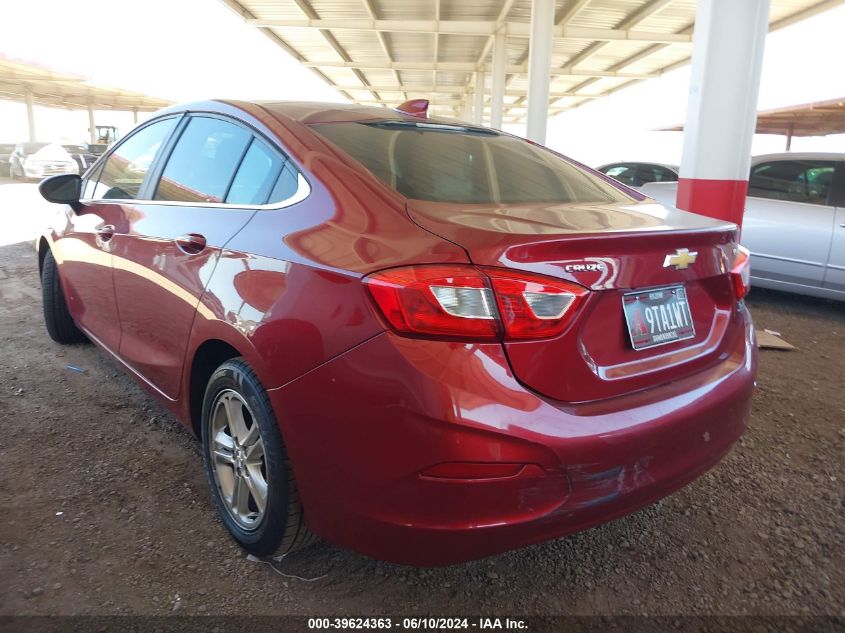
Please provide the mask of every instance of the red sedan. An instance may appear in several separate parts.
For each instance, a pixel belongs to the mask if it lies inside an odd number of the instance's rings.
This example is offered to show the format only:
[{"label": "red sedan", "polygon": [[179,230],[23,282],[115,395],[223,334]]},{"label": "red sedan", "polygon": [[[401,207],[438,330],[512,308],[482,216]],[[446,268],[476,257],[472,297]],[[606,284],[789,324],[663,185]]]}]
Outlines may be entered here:
[{"label": "red sedan", "polygon": [[56,176],[41,183],[42,194],[58,206],[54,226],[38,240],[47,330],[60,344],[91,340],[105,350],[201,438],[213,500],[233,538],[254,555],[293,551],[318,537],[378,558],[420,566],[464,561],[581,530],[642,508],[693,480],[719,461],[745,429],[756,369],[754,329],[743,298],[748,289],[749,261],[737,242],[737,226],[660,206],[631,189],[545,148],[494,130],[398,110],[303,103],[254,103],[210,101],[165,109],[114,146],[83,176]]}]

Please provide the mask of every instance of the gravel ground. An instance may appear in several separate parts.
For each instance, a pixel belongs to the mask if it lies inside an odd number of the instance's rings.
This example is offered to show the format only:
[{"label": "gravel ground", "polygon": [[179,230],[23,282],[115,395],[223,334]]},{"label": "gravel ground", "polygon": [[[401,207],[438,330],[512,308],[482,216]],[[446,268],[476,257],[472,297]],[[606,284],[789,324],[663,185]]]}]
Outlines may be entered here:
[{"label": "gravel ground", "polygon": [[[758,326],[776,330],[801,349],[794,352],[762,351],[759,382],[749,431],[722,464],[686,489],[637,514],[571,537],[463,565],[434,569],[418,569],[382,563],[322,543],[285,560],[280,568],[289,575],[326,577],[312,583],[278,575],[268,566],[248,561],[214,516],[195,439],[92,345],[61,347],[49,341],[42,323],[36,260],[29,243],[0,247],[0,412],[3,428],[0,452],[0,614],[123,614],[298,614],[369,615],[385,613],[488,614],[845,615],[845,574],[843,500],[845,429],[845,306],[755,289],[750,302]],[[67,364],[85,368],[85,374],[67,370]]]}]

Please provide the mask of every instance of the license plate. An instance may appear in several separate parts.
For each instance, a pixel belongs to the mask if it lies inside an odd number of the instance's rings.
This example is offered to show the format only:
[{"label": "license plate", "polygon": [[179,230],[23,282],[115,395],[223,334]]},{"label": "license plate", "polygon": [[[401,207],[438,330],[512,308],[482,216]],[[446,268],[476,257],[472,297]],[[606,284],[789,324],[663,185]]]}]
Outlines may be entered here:
[{"label": "license plate", "polygon": [[623,308],[632,345],[635,351],[692,338],[695,334],[685,288],[681,286],[671,287],[626,293],[623,297]]}]

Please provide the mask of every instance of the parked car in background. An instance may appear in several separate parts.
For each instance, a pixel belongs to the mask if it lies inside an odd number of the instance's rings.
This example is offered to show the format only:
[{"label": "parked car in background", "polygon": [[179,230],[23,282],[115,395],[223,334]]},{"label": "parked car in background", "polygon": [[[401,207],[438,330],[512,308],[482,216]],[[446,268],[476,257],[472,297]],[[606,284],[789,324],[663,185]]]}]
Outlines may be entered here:
[{"label": "parked car in background", "polygon": [[646,197],[540,146],[501,132],[448,119],[423,118],[384,108],[306,103],[216,102],[175,106],[161,112],[116,143],[84,177],[57,176],[41,182],[40,191],[56,206],[55,223],[37,242],[47,331],[61,344],[90,339],[107,351],[200,437],[212,497],[223,522],[237,542],[254,555],[293,551],[319,537],[385,560],[426,566],[464,561],[589,528],[652,503],[700,476],[723,457],[745,429],[756,371],[755,332],[744,300],[748,265],[735,225],[676,210],[659,210]]},{"label": "parked car in background", "polygon": [[17,143],[10,159],[10,176],[15,179],[40,179],[47,176],[63,174],[79,174],[79,167],[69,153],[60,144],[34,142],[36,143]]},{"label": "parked car in background", "polygon": [[64,144],[62,146],[70,155],[76,163],[78,167],[78,173],[83,174],[97,159],[99,155],[91,151],[90,147],[86,144],[75,145],[71,144]]},{"label": "parked car in background", "polygon": [[597,170],[610,176],[629,186],[638,188],[647,183],[656,182],[673,182],[678,180],[679,169],[677,166],[654,163],[640,162],[619,162],[600,166]]},{"label": "parked car in background", "polygon": [[5,177],[10,176],[10,164],[11,156],[15,148],[15,144],[0,144],[0,177]]},{"label": "parked car in background", "polygon": [[[742,233],[742,242],[752,253],[751,280],[755,286],[845,301],[845,153],[794,153],[790,152],[757,156],[752,159]],[[640,188],[643,193],[667,206],[674,206],[677,194],[677,183],[650,183]]]}]

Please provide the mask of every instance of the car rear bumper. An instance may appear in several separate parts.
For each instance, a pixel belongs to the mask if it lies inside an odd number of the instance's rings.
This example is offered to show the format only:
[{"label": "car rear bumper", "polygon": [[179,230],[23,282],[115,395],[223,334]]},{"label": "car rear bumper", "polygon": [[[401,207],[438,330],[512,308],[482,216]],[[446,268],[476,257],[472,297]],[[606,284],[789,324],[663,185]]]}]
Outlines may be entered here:
[{"label": "car rear bumper", "polygon": [[[572,533],[630,513],[677,490],[716,464],[745,430],[756,369],[756,349],[751,318],[744,309],[736,316],[745,322],[744,336],[736,340],[730,355],[695,375],[651,389],[595,403],[567,404],[549,400],[522,386],[512,375],[501,346],[409,340],[385,332],[269,394],[288,447],[309,524],[316,533],[337,544],[384,560],[419,565],[442,565],[464,561]],[[516,463],[513,474],[498,478],[450,479],[424,475],[432,466],[457,463]]]}]

